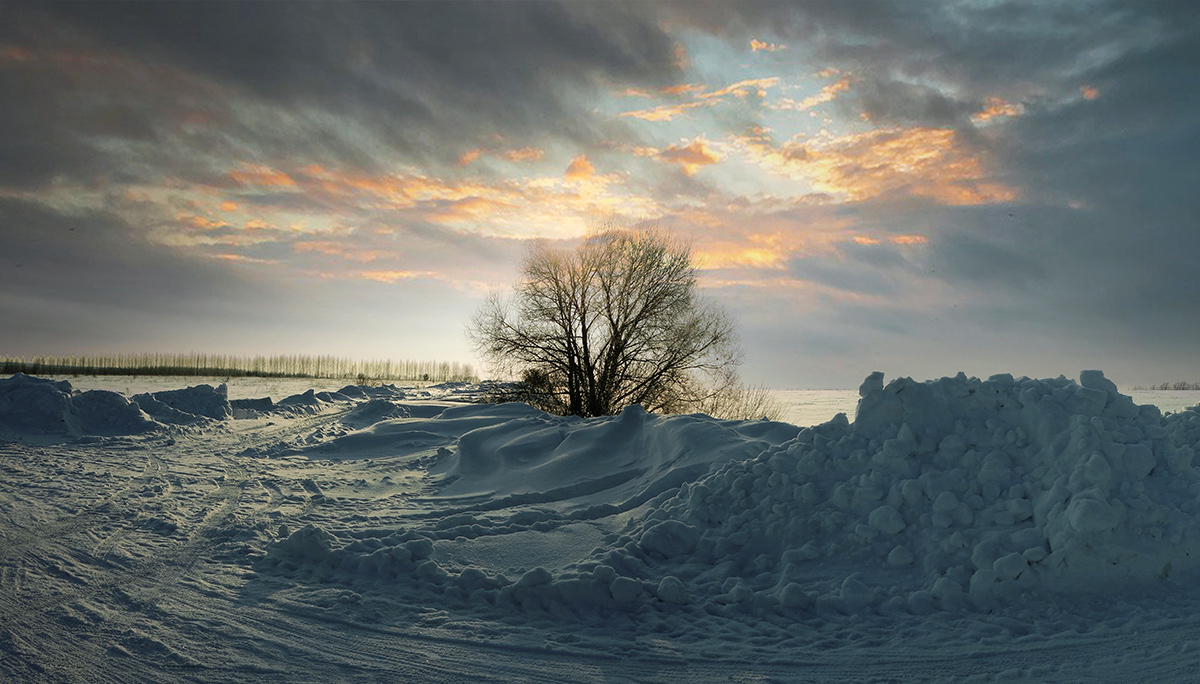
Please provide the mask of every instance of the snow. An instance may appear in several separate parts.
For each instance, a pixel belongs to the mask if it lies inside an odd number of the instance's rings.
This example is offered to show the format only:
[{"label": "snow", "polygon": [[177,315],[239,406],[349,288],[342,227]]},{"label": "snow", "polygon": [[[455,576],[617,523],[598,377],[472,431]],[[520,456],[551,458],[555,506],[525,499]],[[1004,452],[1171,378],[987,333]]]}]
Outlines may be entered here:
[{"label": "snow", "polygon": [[702,415],[658,416],[633,406],[614,416],[588,420],[550,416],[522,404],[479,404],[479,386],[313,388],[281,398],[246,396],[231,400],[224,384],[121,393],[18,375],[0,382],[0,677],[17,681],[316,681],[377,679],[431,681],[1191,681],[1200,664],[1197,578],[1200,555],[1200,412],[1138,405],[1098,371],[1082,371],[1078,380],[959,376],[923,382],[869,375],[860,388],[856,414],[805,427],[769,421],[720,421]]}]

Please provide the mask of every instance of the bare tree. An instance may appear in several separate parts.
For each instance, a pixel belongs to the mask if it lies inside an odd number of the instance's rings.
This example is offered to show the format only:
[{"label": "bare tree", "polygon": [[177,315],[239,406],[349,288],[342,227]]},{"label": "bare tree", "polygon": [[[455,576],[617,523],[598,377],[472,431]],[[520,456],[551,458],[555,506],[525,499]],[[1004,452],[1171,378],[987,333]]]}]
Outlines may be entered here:
[{"label": "bare tree", "polygon": [[610,415],[635,402],[652,411],[671,413],[709,408],[715,399],[735,391],[741,354],[732,321],[720,307],[698,294],[696,269],[690,247],[659,230],[606,230],[591,236],[573,250],[557,249],[542,241],[532,244],[521,267],[521,275],[511,298],[491,295],[477,312],[468,329],[470,339],[489,362],[523,377],[530,402],[550,411],[583,416]]}]

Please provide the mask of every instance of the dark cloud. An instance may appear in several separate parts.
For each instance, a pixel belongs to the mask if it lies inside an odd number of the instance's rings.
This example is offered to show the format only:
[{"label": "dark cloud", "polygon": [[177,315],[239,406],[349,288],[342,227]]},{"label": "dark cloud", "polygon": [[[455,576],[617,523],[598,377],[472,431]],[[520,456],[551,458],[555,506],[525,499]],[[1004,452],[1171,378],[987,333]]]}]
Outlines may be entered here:
[{"label": "dark cloud", "polygon": [[186,349],[187,337],[204,338],[212,320],[225,319],[236,326],[252,319],[269,321],[272,304],[280,302],[280,291],[272,285],[242,277],[226,264],[188,257],[168,248],[147,243],[119,217],[101,212],[58,212],[37,204],[0,198],[0,290],[3,302],[6,353],[109,349],[154,348],[153,341],[164,333],[174,334],[174,349]]},{"label": "dark cloud", "polygon": [[837,106],[840,111],[852,117],[860,113],[867,115],[873,123],[886,126],[915,124],[937,127],[957,127],[965,125],[972,113],[979,111],[979,107],[974,103],[957,101],[936,88],[927,85],[880,79],[869,77],[853,85],[847,97],[837,100]]},{"label": "dark cloud", "polygon": [[909,288],[911,279],[916,271],[915,265],[894,246],[885,244],[862,244],[851,242],[838,245],[834,254],[822,254],[800,257],[792,260],[786,268],[792,277],[852,293],[874,295],[886,295],[901,298]]},{"label": "dark cloud", "polygon": [[160,312],[202,302],[230,297],[247,286],[220,264],[188,257],[168,248],[149,244],[118,216],[101,212],[64,213],[25,201],[0,198],[0,252],[3,266],[0,270],[0,288],[10,295],[69,300],[82,305],[130,306]]},{"label": "dark cloud", "polygon": [[[197,2],[145,3],[63,3],[10,6],[25,30],[9,29],[7,39],[32,51],[69,49],[124,60],[126,69],[146,64],[172,68],[181,76],[222,89],[208,113],[222,119],[213,131],[173,131],[177,144],[209,154],[292,158],[371,169],[383,158],[407,157],[410,162],[451,160],[484,137],[499,134],[517,140],[532,136],[590,143],[615,125],[591,115],[587,96],[608,83],[662,85],[675,75],[672,40],[654,23],[626,5],[467,2],[343,3]],[[64,87],[0,82],[0,97],[31,103],[23,115],[42,135],[24,136],[36,146],[28,150],[52,167],[71,134],[88,134],[62,107]],[[119,83],[86,86],[111,101],[158,102],[156,124],[188,103],[183,95],[161,91],[162,83],[153,84],[150,92]],[[147,134],[148,125],[131,120],[129,133]],[[111,104],[90,121],[113,117]],[[251,109],[264,106],[278,108],[273,114]],[[32,65],[6,65],[13,73]]]}]

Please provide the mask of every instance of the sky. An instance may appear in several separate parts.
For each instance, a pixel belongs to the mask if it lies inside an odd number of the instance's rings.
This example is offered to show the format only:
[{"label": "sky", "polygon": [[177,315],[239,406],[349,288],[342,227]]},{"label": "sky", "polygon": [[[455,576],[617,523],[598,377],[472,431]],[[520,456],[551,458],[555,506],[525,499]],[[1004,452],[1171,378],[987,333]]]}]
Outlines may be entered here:
[{"label": "sky", "polygon": [[1200,377],[1200,2],[852,1],[848,2],[23,3],[0,1],[0,355],[191,351],[230,354],[331,354],[362,359],[478,360],[463,331],[487,292],[512,286],[530,239],[570,245],[596,226],[653,224],[693,243],[704,291],[736,316],[745,353],[743,379],[772,388],[853,388],[871,371],[924,379],[956,374],[1055,377],[1098,367],[1123,387]]}]

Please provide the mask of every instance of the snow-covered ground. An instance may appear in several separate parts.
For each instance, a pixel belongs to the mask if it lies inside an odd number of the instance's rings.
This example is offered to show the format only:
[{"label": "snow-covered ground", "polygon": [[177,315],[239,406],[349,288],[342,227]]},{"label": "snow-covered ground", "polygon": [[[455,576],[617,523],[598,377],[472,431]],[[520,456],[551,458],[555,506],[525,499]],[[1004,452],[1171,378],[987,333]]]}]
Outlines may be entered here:
[{"label": "snow-covered ground", "polygon": [[1200,528],[1199,413],[1140,406],[1096,372],[1084,372],[1078,381],[950,377],[928,382],[867,378],[853,423],[842,417],[808,428],[762,421],[726,422],[699,416],[654,416],[632,407],[615,417],[586,420],[549,416],[522,405],[472,404],[479,390],[467,386],[327,388],[264,401],[219,387],[128,387],[129,395],[18,376],[0,382],[0,680],[208,682],[386,681],[627,682],[1193,681],[1200,670]]}]

